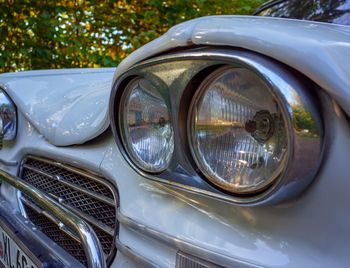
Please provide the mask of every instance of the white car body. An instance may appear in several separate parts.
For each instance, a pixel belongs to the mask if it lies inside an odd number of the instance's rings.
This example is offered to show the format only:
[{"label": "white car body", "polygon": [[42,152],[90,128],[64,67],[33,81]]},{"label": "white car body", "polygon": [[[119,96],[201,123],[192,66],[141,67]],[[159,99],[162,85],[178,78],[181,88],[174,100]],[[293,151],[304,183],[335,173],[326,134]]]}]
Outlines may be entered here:
[{"label": "white car body", "polygon": [[[217,17],[206,17],[187,22],[172,28],[166,34],[136,51],[121,63],[116,69],[34,71],[0,75],[0,85],[13,100],[18,110],[18,134],[15,141],[6,143],[0,151],[0,169],[17,176],[21,161],[27,155],[41,156],[97,173],[118,187],[119,197],[119,246],[125,249],[118,251],[111,267],[137,267],[144,265],[163,267],[176,267],[177,252],[181,251],[215,264],[228,267],[346,267],[350,261],[349,249],[350,239],[349,189],[350,159],[350,131],[348,119],[350,112],[350,27],[316,22],[259,17],[221,16]],[[297,198],[272,205],[260,206],[243,206],[175,188],[144,178],[131,167],[121,153],[108,126],[108,102],[113,82],[135,64],[170,49],[184,49],[193,46],[222,46],[259,53],[295,69],[310,79],[326,93],[329,105],[324,114],[327,125],[323,160],[320,168],[311,185]],[[18,207],[15,188],[3,182],[1,186],[1,198]],[[127,248],[135,254],[127,254]]]}]

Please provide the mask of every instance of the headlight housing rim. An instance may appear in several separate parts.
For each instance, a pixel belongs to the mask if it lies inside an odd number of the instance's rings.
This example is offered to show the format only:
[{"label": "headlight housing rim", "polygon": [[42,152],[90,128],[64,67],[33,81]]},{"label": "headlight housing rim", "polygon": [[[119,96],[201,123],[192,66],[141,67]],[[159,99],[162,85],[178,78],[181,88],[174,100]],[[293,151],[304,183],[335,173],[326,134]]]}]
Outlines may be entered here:
[{"label": "headlight housing rim", "polygon": [[[211,184],[223,191],[235,196],[242,197],[242,198],[261,194],[274,184],[283,173],[288,164],[288,159],[290,151],[290,144],[289,140],[294,138],[287,133],[287,150],[283,157],[281,165],[277,167],[276,172],[273,173],[273,177],[268,180],[268,182],[258,189],[252,191],[240,192],[236,192],[226,187],[222,179],[206,170],[201,159],[200,153],[197,148],[195,149],[196,140],[194,136],[195,128],[195,123],[197,119],[196,115],[196,106],[199,100],[205,93],[205,92],[214,81],[226,72],[235,69],[241,69],[249,71],[255,71],[245,66],[220,65],[208,74],[199,85],[192,97],[191,103],[189,108],[187,124],[187,136],[193,161],[195,162],[199,172],[201,172],[203,177]],[[278,100],[278,106],[282,108],[283,123],[287,123],[288,119],[285,115],[283,104]],[[271,96],[277,100],[275,92],[270,88],[268,83],[264,80]],[[262,79],[259,73],[254,72],[258,77]]]},{"label": "headlight housing rim", "polygon": [[[147,81],[149,80],[141,76],[133,76],[128,79],[123,92],[121,96],[119,108],[119,128],[120,136],[122,143],[125,148],[126,153],[133,163],[141,169],[146,172],[154,174],[158,174],[162,172],[167,169],[170,163],[173,153],[174,148],[174,144],[171,145],[169,154],[167,156],[166,162],[162,166],[158,166],[154,165],[150,168],[151,164],[143,160],[132,147],[131,142],[132,144],[130,133],[126,133],[127,131],[127,127],[128,115],[126,110],[128,106],[130,99],[129,99],[133,90],[135,90],[134,84],[139,83],[143,80]],[[160,96],[163,101],[169,113],[170,126],[173,136],[173,129],[171,119],[171,112],[170,108],[164,99]],[[150,86],[155,87],[151,83]]]},{"label": "headlight housing rim", "polygon": [[[150,67],[178,61],[185,61],[189,60],[195,62],[198,60],[207,62],[203,68],[196,68],[198,74],[205,69],[215,69],[214,66],[231,65],[250,69],[258,74],[263,76],[264,81],[276,80],[278,83],[272,83],[273,88],[278,86],[280,80],[296,88],[301,95],[305,105],[309,108],[318,126],[319,134],[314,140],[313,149],[309,156],[310,164],[306,167],[299,158],[301,154],[309,153],[310,149],[300,146],[300,139],[295,139],[294,135],[288,135],[293,151],[288,157],[288,164],[292,158],[296,159],[296,163],[287,165],[283,173],[274,185],[261,193],[250,196],[243,196],[233,195],[215,187],[215,191],[196,186],[199,183],[191,184],[180,182],[174,177],[172,177],[178,156],[173,159],[170,169],[163,175],[151,174],[140,169],[126,157],[132,168],[143,177],[165,184],[172,188],[178,188],[216,199],[236,204],[242,206],[256,206],[276,203],[293,198],[300,194],[314,179],[322,159],[327,136],[324,137],[324,131],[322,117],[322,105],[328,105],[327,98],[322,92],[318,93],[314,83],[301,74],[268,57],[253,52],[229,48],[225,48],[211,47],[213,48],[192,49],[184,50],[162,55],[157,55],[142,62],[136,64],[124,72],[115,77],[110,102],[110,117],[112,120],[112,130],[119,148],[122,148],[117,127],[113,122],[117,122],[114,107],[118,106],[118,97],[127,80],[132,76],[145,73],[144,69]],[[178,129],[178,121],[179,114],[173,116],[175,129]],[[195,168],[194,162],[192,157],[189,153],[187,163]],[[193,90],[193,86],[188,86],[180,89],[181,92]],[[197,171],[202,181],[208,182],[198,170]],[[293,116],[286,107],[285,110],[288,118]],[[288,103],[289,99],[282,96],[280,101]],[[294,130],[292,126],[287,119],[288,129]],[[308,90],[309,88],[316,95],[312,97]],[[179,107],[172,107],[177,114]],[[198,83],[194,81],[188,81],[189,84]],[[320,98],[320,102],[315,102],[316,98]],[[121,151],[122,155],[126,155],[123,149]],[[275,95],[276,98],[280,99],[280,95]],[[174,139],[179,138],[177,133]],[[176,101],[181,104],[181,99]],[[187,127],[182,124],[181,127]],[[187,144],[181,144],[182,147]],[[294,149],[294,145],[298,145]]]}]

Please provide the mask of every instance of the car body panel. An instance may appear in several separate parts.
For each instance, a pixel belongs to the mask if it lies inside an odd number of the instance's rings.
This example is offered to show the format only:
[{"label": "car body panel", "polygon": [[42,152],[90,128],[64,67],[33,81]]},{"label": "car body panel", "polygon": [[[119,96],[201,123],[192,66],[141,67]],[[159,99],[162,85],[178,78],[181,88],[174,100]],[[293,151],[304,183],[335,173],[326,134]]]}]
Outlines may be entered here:
[{"label": "car body panel", "polygon": [[[319,23],[270,18],[236,17],[229,16],[197,19],[172,28],[168,33],[135,52],[116,69],[115,78],[140,61],[171,49],[196,45],[232,46],[261,53],[289,65],[303,73],[325,89],[337,102],[327,99],[324,108],[324,119],[327,123],[325,154],[321,168],[311,186],[298,198],[279,204],[256,207],[246,207],[164,185],[144,178],[129,165],[118,148],[110,130],[99,136],[108,125],[107,104],[113,75],[111,71],[97,73],[69,74],[70,70],[58,71],[28,72],[18,74],[0,75],[0,81],[19,108],[18,136],[15,142],[5,142],[0,154],[0,168],[16,176],[21,159],[29,154],[50,158],[98,173],[118,187],[120,198],[120,214],[138,223],[143,229],[135,230],[125,221],[120,223],[119,239],[126,246],[161,267],[176,267],[176,251],[191,251],[212,262],[228,267],[322,267],[347,267],[350,261],[349,248],[350,235],[349,192],[350,130],[347,118],[336,102],[349,114],[350,106],[349,60],[350,54],[349,38],[350,28]],[[15,205],[14,189],[3,183],[0,194]],[[118,258],[119,252],[111,267],[138,267],[132,260]],[[76,127],[78,121],[94,126]],[[85,112],[92,110],[93,114],[87,121]],[[72,97],[66,106],[61,99]],[[62,116],[54,117],[56,110],[61,111]],[[56,119],[47,123],[46,118]],[[283,30],[291,33],[282,35]],[[61,82],[65,75],[67,82]],[[64,129],[70,130],[67,136]],[[42,95],[47,97],[43,103]],[[88,93],[95,97],[84,96]],[[44,86],[38,87],[39,82]]]},{"label": "car body panel", "polygon": [[165,34],[159,38],[147,44],[133,53],[119,65],[114,76],[114,80],[133,65],[152,56],[177,48],[196,45],[201,46],[227,46],[246,49],[257,52],[281,62],[299,71],[324,89],[337,100],[345,111],[350,115],[350,78],[349,74],[350,64],[350,27],[325,23],[288,19],[265,17],[235,16],[213,16],[191,20],[173,27]]},{"label": "car body panel", "polygon": [[114,68],[84,69],[40,71],[23,72],[12,74],[0,75],[0,84],[11,97],[16,104],[18,108],[41,134],[52,144],[58,146],[66,146],[74,144],[81,144],[97,136],[107,129],[109,125],[108,112],[108,101]]},{"label": "car body panel", "polygon": [[[134,64],[155,55],[175,48],[202,45],[228,46],[242,48],[257,52],[273,58],[290,66],[307,76],[333,96],[347,113],[350,114],[350,78],[348,74],[350,67],[350,27],[323,23],[266,17],[232,16],[215,16],[196,19],[178,25],[170,29],[166,34],[137,50],[124,60],[115,71],[113,81]],[[0,83],[29,120],[50,143],[57,146],[68,146],[74,144],[81,144],[101,134],[109,126],[107,105],[112,83],[111,73],[116,69],[82,69],[24,72],[0,75]],[[45,81],[48,77],[52,77],[49,84]]]},{"label": "car body panel", "polygon": [[[350,217],[347,212],[349,200],[348,190],[350,186],[348,178],[348,168],[346,164],[350,159],[347,152],[350,147],[348,136],[350,133],[344,115],[333,119],[333,134],[334,143],[327,150],[328,155],[311,189],[295,200],[272,206],[252,207],[243,207],[169,187],[144,179],[133,170],[124,159],[117,147],[112,141],[101,166],[101,171],[105,177],[114,177],[120,190],[121,212],[136,221],[172,236],[178,241],[184,241],[232,259],[231,264],[239,261],[252,266],[256,265],[266,267],[319,267],[320,263],[325,267],[341,267],[350,261],[347,251],[349,243],[350,231],[348,227]],[[146,255],[155,262],[159,264],[158,255]],[[122,240],[132,248],[135,241]],[[175,267],[173,262],[169,267]]]},{"label": "car body panel", "polygon": [[[327,155],[322,168],[310,189],[298,199],[272,206],[254,207],[243,207],[204,196],[187,192],[145,179],[133,170],[125,160],[115,143],[110,131],[92,142],[82,145],[58,148],[46,141],[26,119],[19,113],[19,126],[20,134],[15,144],[5,144],[0,153],[0,158],[6,161],[20,159],[29,154],[46,157],[99,173],[118,187],[120,198],[120,213],[141,224],[173,238],[175,243],[171,246],[146,234],[132,230],[127,224],[121,223],[119,237],[121,242],[154,262],[161,267],[175,267],[175,252],[184,248],[184,243],[200,249],[215,253],[224,260],[239,267],[319,267],[320,262],[326,267],[342,267],[350,261],[348,250],[350,231],[348,227],[350,220],[348,212],[350,180],[348,180],[349,168],[347,164],[350,160],[347,153],[350,148],[349,136],[350,132],[346,119],[336,105],[332,108],[332,144],[328,144]],[[14,203],[12,190],[2,186],[2,195]],[[16,174],[17,168],[8,167],[0,161],[0,168]],[[127,267],[124,262],[119,266],[117,261],[114,267]]]}]

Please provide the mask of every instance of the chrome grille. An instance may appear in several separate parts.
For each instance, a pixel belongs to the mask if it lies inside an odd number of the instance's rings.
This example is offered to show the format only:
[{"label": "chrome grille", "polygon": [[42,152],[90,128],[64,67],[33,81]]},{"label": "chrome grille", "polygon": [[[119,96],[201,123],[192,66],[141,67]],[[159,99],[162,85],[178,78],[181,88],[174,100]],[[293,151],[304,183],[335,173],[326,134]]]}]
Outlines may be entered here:
[{"label": "chrome grille", "polygon": [[222,268],[222,266],[219,266],[210,262],[204,260],[191,255],[187,254],[183,252],[179,251],[176,255],[176,268]]},{"label": "chrome grille", "polygon": [[25,207],[27,215],[34,225],[38,226],[43,233],[52,240],[56,243],[66,251],[73,256],[80,262],[86,266],[87,265],[84,251],[79,242],[74,239],[69,235],[61,230],[56,223],[50,220],[45,216],[39,213],[35,210],[30,207],[29,205],[25,204]]},{"label": "chrome grille", "polygon": [[[21,178],[33,186],[45,192],[90,224],[99,239],[107,260],[108,261],[112,258],[115,252],[114,237],[118,229],[118,224],[116,220],[117,195],[112,186],[104,180],[93,174],[53,161],[36,157],[28,157],[22,163],[21,174]],[[27,197],[23,195],[21,198],[27,217],[44,233],[83,264],[86,265],[86,257],[78,239],[70,230],[66,229],[56,220],[51,216],[49,211],[44,211],[31,200]]]}]

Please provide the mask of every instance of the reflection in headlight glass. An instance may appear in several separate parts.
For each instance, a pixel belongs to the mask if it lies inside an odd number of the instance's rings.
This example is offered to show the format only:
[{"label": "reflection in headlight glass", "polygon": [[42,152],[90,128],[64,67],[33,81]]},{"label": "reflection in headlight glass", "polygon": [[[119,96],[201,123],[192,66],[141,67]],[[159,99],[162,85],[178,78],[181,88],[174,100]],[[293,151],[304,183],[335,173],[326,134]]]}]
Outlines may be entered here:
[{"label": "reflection in headlight glass", "polygon": [[201,170],[211,182],[228,191],[238,194],[254,193],[265,188],[276,179],[284,167],[287,150],[287,138],[285,125],[280,108],[264,82],[256,75],[247,69],[239,68],[225,68],[216,72],[202,84],[193,104],[191,119],[191,133],[192,149],[196,162]]},{"label": "reflection in headlight glass", "polygon": [[174,143],[173,130],[171,122],[169,110],[163,98],[154,86],[145,79],[139,78],[131,82],[127,90],[127,98],[125,99],[124,122],[124,136],[128,150],[136,164],[141,168],[147,171],[154,172],[158,172],[164,170],[169,164],[174,148]]},{"label": "reflection in headlight glass", "polygon": [[16,136],[17,130],[17,116],[16,109],[14,104],[6,94],[1,90],[0,91],[0,132],[1,140],[5,140],[7,141],[14,140]]}]

